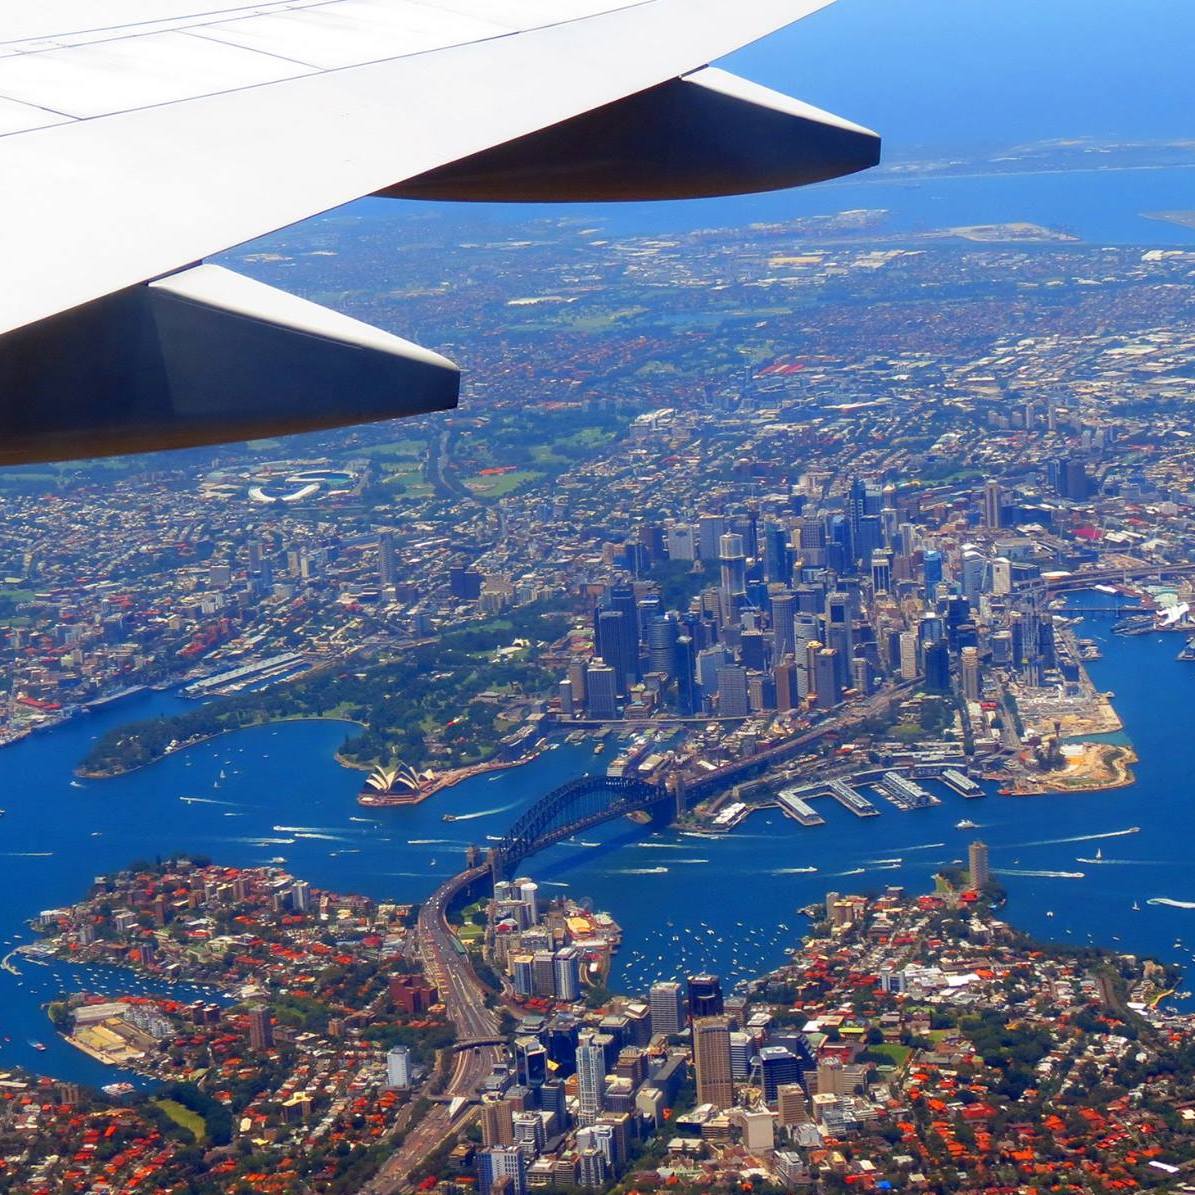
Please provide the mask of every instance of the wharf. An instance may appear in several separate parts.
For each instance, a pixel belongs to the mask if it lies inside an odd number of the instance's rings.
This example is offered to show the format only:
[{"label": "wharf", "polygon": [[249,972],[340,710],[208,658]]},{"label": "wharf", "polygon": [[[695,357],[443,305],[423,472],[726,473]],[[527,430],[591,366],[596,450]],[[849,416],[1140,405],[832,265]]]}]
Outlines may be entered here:
[{"label": "wharf", "polygon": [[913,781],[895,773],[889,772],[884,774],[876,787],[884,797],[901,811],[926,808],[942,804],[940,799]]},{"label": "wharf", "polygon": [[812,790],[805,788],[788,788],[780,791],[777,795],[777,800],[783,812],[803,826],[811,827],[825,824],[825,819],[812,808],[799,794],[810,794]]},{"label": "wharf", "polygon": [[984,790],[978,784],[965,774],[955,769],[945,769],[940,776],[940,780],[953,790],[968,799],[975,799],[985,796]]},{"label": "wharf", "polygon": [[829,795],[835,799],[845,808],[856,816],[862,818],[878,816],[880,811],[863,795],[844,781],[836,779],[828,781],[825,787]]}]

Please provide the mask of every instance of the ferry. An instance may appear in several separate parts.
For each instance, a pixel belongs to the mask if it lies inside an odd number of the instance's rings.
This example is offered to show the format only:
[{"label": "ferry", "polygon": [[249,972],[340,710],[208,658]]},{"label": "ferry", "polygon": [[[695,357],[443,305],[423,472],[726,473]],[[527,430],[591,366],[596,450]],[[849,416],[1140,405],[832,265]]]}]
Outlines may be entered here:
[{"label": "ferry", "polygon": [[46,1051],[47,1047],[45,1044],[39,1041],[30,1039],[29,1045],[36,1050],[40,1052]]},{"label": "ferry", "polygon": [[458,820],[458,815],[450,813],[444,813],[442,816],[442,822],[453,822]]},{"label": "ferry", "polygon": [[959,820],[955,825],[955,829],[960,830],[972,830],[978,828],[978,824],[972,820],[967,818]]}]

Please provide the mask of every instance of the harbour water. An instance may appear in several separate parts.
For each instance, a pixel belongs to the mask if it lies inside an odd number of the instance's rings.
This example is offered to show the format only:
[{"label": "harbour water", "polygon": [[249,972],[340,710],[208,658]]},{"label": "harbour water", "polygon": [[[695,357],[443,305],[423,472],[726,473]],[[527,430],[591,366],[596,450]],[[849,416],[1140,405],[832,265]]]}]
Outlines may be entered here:
[{"label": "harbour water", "polygon": [[[697,968],[711,968],[732,982],[777,964],[804,932],[798,909],[834,890],[865,893],[891,883],[926,890],[936,867],[965,857],[967,844],[978,836],[990,845],[993,867],[1009,890],[1008,919],[1041,936],[1076,944],[1093,942],[1189,964],[1195,956],[1195,908],[1150,904],[1151,898],[1195,903],[1189,845],[1195,821],[1191,785],[1195,748],[1182,729],[1195,692],[1195,666],[1174,661],[1174,636],[1114,637],[1105,619],[1091,619],[1083,630],[1103,643],[1105,658],[1090,666],[1099,686],[1116,691],[1115,704],[1141,757],[1134,786],[1104,793],[967,800],[943,788],[937,808],[903,813],[880,800],[881,816],[860,820],[830,800],[818,803],[826,825],[805,829],[774,811],[760,812],[722,840],[649,830],[620,820],[545,852],[525,865],[547,889],[589,898],[615,915],[625,931],[611,983],[623,991]],[[605,766],[611,753],[594,757],[591,744],[560,745],[523,768],[474,779],[415,807],[365,811],[354,802],[361,775],[339,768],[332,756],[349,728],[325,721],[260,727],[216,739],[127,777],[72,784],[72,769],[95,734],[116,723],[174,707],[175,697],[140,697],[0,751],[0,787],[8,814],[0,820],[0,853],[6,879],[0,891],[0,939],[29,941],[28,917],[79,898],[97,873],[175,851],[201,852],[229,864],[263,863],[275,857],[317,885],[406,901],[420,900],[460,861],[464,844],[498,834],[532,801],[573,776]],[[21,961],[21,977],[0,972],[0,1065],[18,1063],[63,1077],[95,1082],[112,1074],[54,1037],[40,1006],[64,989],[117,990],[112,973],[85,977]],[[979,823],[975,831],[954,828],[963,817]],[[37,1053],[29,1040],[44,1041],[50,1049]]]}]

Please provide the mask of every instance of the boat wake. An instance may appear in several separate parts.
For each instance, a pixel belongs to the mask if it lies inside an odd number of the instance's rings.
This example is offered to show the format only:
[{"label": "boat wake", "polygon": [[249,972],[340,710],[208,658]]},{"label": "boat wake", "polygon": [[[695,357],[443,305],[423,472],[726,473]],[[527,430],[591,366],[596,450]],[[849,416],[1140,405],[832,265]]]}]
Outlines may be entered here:
[{"label": "boat wake", "polygon": [[1077,871],[1071,871],[1035,869],[1014,869],[1002,867],[998,869],[998,874],[1024,877],[1045,878],[1076,879],[1086,878],[1086,873]]},{"label": "boat wake", "polygon": [[779,875],[812,874],[818,871],[817,866],[799,866],[773,869],[771,874]]},{"label": "boat wake", "polygon": [[293,845],[296,839],[292,837],[263,837],[255,838],[249,837],[247,838],[234,838],[227,841],[236,842],[256,846],[279,845]]},{"label": "boat wake", "polygon": [[408,845],[440,845],[461,846],[463,847],[469,845],[465,841],[459,840],[440,838],[428,838],[424,839],[407,839]]},{"label": "boat wake", "polygon": [[503,806],[491,809],[458,814],[454,816],[453,820],[457,821],[466,820],[472,820],[492,816],[510,811],[519,806],[520,802],[516,801]]},{"label": "boat wake", "polygon": [[865,863],[869,865],[894,865],[898,866],[903,864],[903,858],[896,857],[894,858],[885,858],[866,860]]},{"label": "boat wake", "polygon": [[19,858],[45,858],[52,857],[55,852],[49,851],[9,851],[5,852],[0,852],[4,857]]},{"label": "boat wake", "polygon": [[896,848],[902,850],[902,852],[907,853],[918,851],[944,848],[947,844],[944,842],[932,842],[934,843],[920,844]]},{"label": "boat wake", "polygon": [[182,802],[190,804],[198,803],[203,804],[223,806],[237,807],[239,803],[229,801],[197,796],[180,796],[178,799]]},{"label": "boat wake", "polygon": [[686,847],[685,844],[653,842],[638,842],[633,844],[637,849],[655,849],[676,850],[691,849],[691,847]]},{"label": "boat wake", "polygon": [[1195,909],[1195,901],[1188,901],[1178,900],[1166,897],[1154,897],[1149,899],[1145,902],[1150,905],[1158,906],[1162,906],[1187,910]]},{"label": "boat wake", "polygon": [[1121,837],[1138,833],[1141,827],[1134,826],[1124,829],[1090,834],[1039,840],[1017,844],[1023,847],[1032,846],[1064,844],[1079,842],[1094,841]]},{"label": "boat wake", "polygon": [[864,874],[873,871],[895,870],[901,865],[897,863],[887,863],[874,866],[853,868],[834,873],[828,873],[833,876],[844,877]]},{"label": "boat wake", "polygon": [[347,842],[352,840],[340,835],[311,831],[295,831],[295,838],[341,842]]},{"label": "boat wake", "polygon": [[669,870],[668,867],[661,866],[657,867],[616,869],[609,874],[634,875],[656,875],[667,874]]}]

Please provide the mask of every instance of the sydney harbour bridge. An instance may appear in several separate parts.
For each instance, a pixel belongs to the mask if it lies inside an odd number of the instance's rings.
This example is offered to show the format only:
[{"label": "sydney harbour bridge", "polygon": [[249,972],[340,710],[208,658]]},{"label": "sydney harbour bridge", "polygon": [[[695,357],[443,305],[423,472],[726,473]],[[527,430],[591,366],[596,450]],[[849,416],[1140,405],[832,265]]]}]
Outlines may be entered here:
[{"label": "sydney harbour bridge", "polygon": [[590,775],[572,780],[550,792],[525,811],[488,853],[491,872],[495,879],[509,874],[522,860],[535,853],[606,821],[634,813],[649,812],[675,799],[666,788],[635,778]]}]

